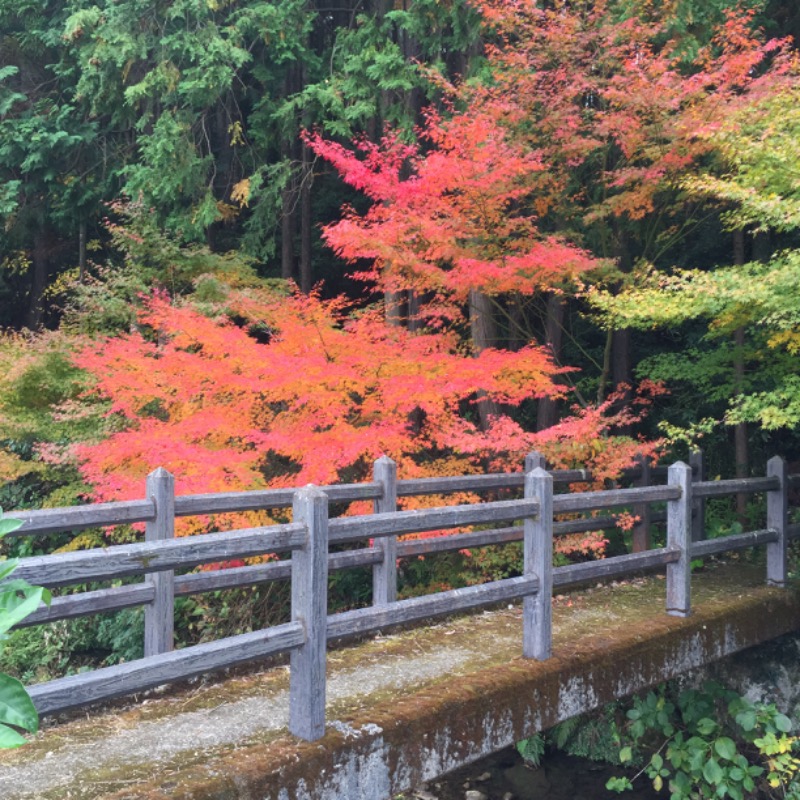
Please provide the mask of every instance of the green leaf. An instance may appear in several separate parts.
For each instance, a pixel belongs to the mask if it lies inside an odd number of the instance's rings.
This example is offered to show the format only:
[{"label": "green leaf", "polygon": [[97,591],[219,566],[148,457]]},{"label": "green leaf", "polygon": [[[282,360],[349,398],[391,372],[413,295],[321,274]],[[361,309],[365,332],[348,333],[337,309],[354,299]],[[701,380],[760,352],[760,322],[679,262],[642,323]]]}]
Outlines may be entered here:
[{"label": "green leaf", "polygon": [[654,753],[651,757],[650,763],[653,769],[657,771],[661,769],[663,765],[663,760],[662,756],[658,753]]},{"label": "green leaf", "polygon": [[49,600],[49,592],[41,587],[32,587],[27,585],[6,592],[5,586],[0,585],[0,633],[6,632],[13,626],[28,616],[38,608],[43,599]]},{"label": "green leaf", "polygon": [[737,752],[735,743],[729,737],[721,737],[714,741],[714,749],[721,758],[727,760],[733,760]]},{"label": "green leaf", "polygon": [[739,767],[732,767],[729,771],[728,775],[731,780],[737,781],[741,782],[744,778],[745,774],[744,770]]},{"label": "green leaf", "polygon": [[786,716],[780,713],[775,715],[774,720],[775,727],[780,731],[784,733],[790,732],[792,728],[792,724],[790,719]]},{"label": "green leaf", "polygon": [[38,714],[32,701],[21,682],[13,677],[0,673],[0,723],[21,728],[30,732],[37,732],[39,725]]},{"label": "green leaf", "polygon": [[757,720],[755,710],[753,709],[748,709],[736,715],[735,720],[745,732],[749,732],[755,729]]},{"label": "green leaf", "polygon": [[619,757],[620,763],[624,763],[628,762],[632,760],[632,749],[629,745],[620,749]]},{"label": "green leaf", "polygon": [[23,525],[23,520],[1,516],[3,511],[0,507],[0,537],[19,528]]},{"label": "green leaf", "polygon": [[704,736],[710,736],[718,727],[716,722],[710,718],[704,717],[697,722],[697,731]]},{"label": "green leaf", "polygon": [[713,759],[709,759],[706,763],[703,769],[703,776],[708,783],[714,785],[718,784],[723,780],[724,774],[722,769],[719,765],[717,761]]},{"label": "green leaf", "polygon": [[606,790],[617,792],[619,793],[633,788],[630,780],[625,777],[612,777],[607,782],[605,786]]},{"label": "green leaf", "polygon": [[9,749],[21,746],[27,743],[27,740],[20,734],[11,728],[0,723],[0,749]]}]

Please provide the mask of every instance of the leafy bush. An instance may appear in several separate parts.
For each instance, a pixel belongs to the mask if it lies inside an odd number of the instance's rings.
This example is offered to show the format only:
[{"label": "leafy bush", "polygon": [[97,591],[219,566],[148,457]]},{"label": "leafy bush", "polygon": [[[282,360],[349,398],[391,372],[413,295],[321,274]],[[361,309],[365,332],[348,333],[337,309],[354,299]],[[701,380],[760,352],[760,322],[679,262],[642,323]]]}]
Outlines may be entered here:
[{"label": "leafy bush", "polygon": [[635,700],[627,714],[628,724],[621,733],[620,763],[642,766],[634,778],[616,777],[609,780],[606,787],[617,792],[631,789],[636,778],[644,774],[651,780],[656,792],[668,785],[671,800],[709,800],[713,798],[739,800],[749,797],[758,789],[792,800],[800,800],[800,761],[794,754],[798,748],[798,737],[791,736],[792,722],[772,704],[754,703],[715,682],[707,682],[701,688],[682,691],[675,697],[664,687]]}]

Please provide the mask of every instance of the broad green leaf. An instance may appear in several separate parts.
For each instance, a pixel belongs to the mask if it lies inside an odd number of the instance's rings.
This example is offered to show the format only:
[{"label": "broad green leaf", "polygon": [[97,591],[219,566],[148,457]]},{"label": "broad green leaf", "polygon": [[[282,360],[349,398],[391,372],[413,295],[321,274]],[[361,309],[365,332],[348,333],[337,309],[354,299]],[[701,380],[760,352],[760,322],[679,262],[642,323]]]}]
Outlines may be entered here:
[{"label": "broad green leaf", "polygon": [[782,714],[777,714],[774,719],[774,723],[776,728],[780,731],[784,733],[790,732],[792,728],[792,724],[790,719],[786,716]]},{"label": "broad green leaf", "polygon": [[706,763],[703,769],[703,776],[709,784],[716,785],[722,781],[724,774],[722,769],[715,759],[709,759]]},{"label": "broad green leaf", "polygon": [[756,714],[754,709],[748,709],[736,715],[735,719],[745,732],[749,732],[755,729],[756,725]]},{"label": "broad green leaf", "polygon": [[[23,525],[23,520],[5,517],[0,517],[0,537],[19,528]],[[2,509],[0,509],[0,514],[2,514]]]},{"label": "broad green leaf", "polygon": [[704,736],[709,736],[716,730],[718,726],[716,722],[710,718],[706,717],[699,720],[696,727],[699,733]]},{"label": "broad green leaf", "polygon": [[0,581],[2,581],[9,576],[14,572],[18,565],[18,559],[11,559],[4,561],[0,561]]},{"label": "broad green leaf", "polygon": [[38,714],[32,701],[21,682],[13,677],[0,673],[0,723],[21,728],[32,733],[37,731],[39,726]]},{"label": "broad green leaf", "polygon": [[733,760],[737,751],[735,743],[729,737],[721,737],[714,741],[714,748],[716,752],[722,759],[729,760]]},{"label": "broad green leaf", "polygon": [[14,625],[24,619],[37,609],[44,598],[49,601],[50,593],[41,587],[28,587],[21,592],[15,591],[9,592],[0,590],[0,633],[6,632]]},{"label": "broad green leaf", "polygon": [[650,762],[653,769],[658,770],[662,769],[663,764],[663,760],[662,756],[658,753],[654,753],[651,757],[651,761]]},{"label": "broad green leaf", "polygon": [[23,736],[13,729],[0,723],[0,749],[12,749],[23,745],[27,743],[27,741]]}]

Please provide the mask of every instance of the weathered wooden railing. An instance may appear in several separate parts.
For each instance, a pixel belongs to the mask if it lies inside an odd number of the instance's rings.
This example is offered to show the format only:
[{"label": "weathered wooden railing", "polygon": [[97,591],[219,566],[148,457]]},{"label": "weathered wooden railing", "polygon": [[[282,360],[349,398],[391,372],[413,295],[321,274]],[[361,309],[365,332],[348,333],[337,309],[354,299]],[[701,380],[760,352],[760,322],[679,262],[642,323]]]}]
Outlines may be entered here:
[{"label": "weathered wooden railing", "polygon": [[[305,739],[317,739],[324,731],[326,642],[431,617],[516,599],[523,599],[522,656],[545,660],[551,653],[551,592],[589,581],[632,574],[648,569],[667,567],[666,610],[681,617],[691,612],[690,559],[765,543],[767,547],[767,582],[780,586],[785,580],[787,538],[800,535],[800,526],[787,526],[787,474],[781,458],[771,458],[764,478],[692,483],[692,468],[680,462],[667,469],[667,484],[554,495],[553,484],[586,481],[591,476],[580,470],[545,472],[542,456],[533,453],[526,459],[525,472],[397,481],[395,464],[385,457],[376,462],[373,482],[326,487],[175,497],[173,476],[159,468],[147,478],[146,500],[17,513],[25,521],[16,536],[145,521],[145,542],[23,559],[15,575],[52,588],[144,574],[144,582],[57,597],[21,624],[28,625],[142,605],[145,609],[145,655],[142,659],[29,687],[39,712],[46,714],[140,691],[163,683],[278,654],[290,653],[290,731]],[[291,621],[284,625],[172,651],[174,597],[280,579],[291,579]],[[522,576],[397,602],[397,558],[523,540]],[[645,508],[666,501],[667,546],[553,569],[553,535],[601,528],[613,524],[613,516],[554,521],[555,516],[622,507]],[[743,492],[767,493],[766,529],[702,541],[696,526],[698,500]],[[293,523],[174,539],[174,517],[292,506]],[[327,614],[328,571],[366,565],[373,566],[373,606],[331,615]],[[505,489],[523,488],[523,499],[397,512],[397,496]],[[289,551],[292,559],[232,569],[175,576],[175,570],[239,558]],[[461,533],[457,536],[400,542],[398,535],[473,525],[490,525],[522,519],[523,525]],[[375,514],[328,519],[328,502],[373,499]],[[373,545],[329,554],[328,545],[358,543],[370,539]],[[637,475],[646,479],[656,471],[643,468]]]}]

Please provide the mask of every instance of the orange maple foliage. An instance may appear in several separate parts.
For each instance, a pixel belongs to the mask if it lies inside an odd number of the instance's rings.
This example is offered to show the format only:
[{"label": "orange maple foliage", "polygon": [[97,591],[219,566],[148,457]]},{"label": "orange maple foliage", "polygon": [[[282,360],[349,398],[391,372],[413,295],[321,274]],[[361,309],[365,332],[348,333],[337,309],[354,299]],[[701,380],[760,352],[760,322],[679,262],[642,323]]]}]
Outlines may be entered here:
[{"label": "orange maple foliage", "polygon": [[579,235],[581,226],[613,216],[639,220],[656,210],[657,196],[710,153],[709,134],[738,105],[771,90],[790,75],[792,59],[787,41],[763,41],[752,29],[752,13],[734,9],[708,46],[687,64],[679,41],[667,37],[668,7],[620,20],[611,13],[608,2],[542,4],[536,0],[475,0],[487,26],[485,52],[491,79],[454,84],[428,71],[447,99],[449,114],[428,110],[412,145],[390,131],[376,144],[360,138],[350,148],[313,134],[306,139],[316,153],[331,163],[347,183],[364,192],[374,203],[364,215],[346,208],[342,220],[326,227],[323,236],[339,255],[353,262],[369,258],[374,268],[360,273],[389,291],[408,289],[436,293],[438,301],[422,309],[423,316],[441,314],[476,290],[484,294],[529,293],[568,284],[570,279],[603,263],[564,235],[548,233],[553,227]]},{"label": "orange maple foliage", "polygon": [[[178,493],[210,492],[367,479],[373,459],[388,453],[406,478],[435,472],[436,454],[443,455],[454,472],[473,472],[483,457],[525,448],[513,437],[522,431],[504,416],[489,431],[481,431],[461,409],[472,402],[479,386],[500,402],[515,406],[527,398],[561,393],[551,377],[558,372],[543,349],[531,346],[514,353],[490,350],[473,359],[460,352],[454,334],[415,334],[386,326],[375,310],[345,317],[342,302],[325,303],[315,296],[276,297],[232,292],[223,313],[208,317],[189,305],[174,305],[164,295],[151,298],[138,318],[149,334],[137,332],[88,346],[77,356],[77,364],[96,376],[95,392],[111,401],[109,413],[124,421],[124,428],[98,443],[79,445],[75,452],[98,499],[112,500],[141,496],[143,475],[159,465],[176,474]],[[270,329],[271,340],[263,344],[230,319],[230,315]]]},{"label": "orange maple foliage", "polygon": [[492,34],[485,50],[494,76],[490,85],[452,87],[460,99],[499,116],[515,136],[539,153],[548,170],[539,185],[539,208],[555,208],[562,219],[582,215],[587,222],[611,215],[638,220],[655,210],[658,195],[710,152],[708,133],[720,125],[738,105],[775,90],[780,82],[790,78],[792,57],[788,40],[765,40],[753,27],[753,11],[732,8],[710,43],[688,62],[680,39],[670,39],[667,33],[671,4],[642,3],[637,12],[622,20],[615,16],[607,0],[579,3],[540,4],[537,0],[475,0]]},{"label": "orange maple foliage", "polygon": [[598,262],[560,236],[540,233],[531,199],[534,176],[544,169],[540,153],[511,138],[493,114],[473,110],[444,117],[429,109],[417,144],[406,143],[390,131],[376,144],[360,138],[352,150],[312,133],[306,140],[315,152],[332,163],[347,183],[362,191],[375,202],[364,216],[347,207],[342,220],[323,229],[326,242],[346,260],[371,259],[374,268],[356,274],[380,282],[385,290],[411,289],[436,295],[437,302],[429,302],[422,315],[454,315],[473,289],[492,296],[513,291],[527,294],[562,283],[569,277],[597,266]]},{"label": "orange maple foliage", "polygon": [[[109,414],[118,430],[99,442],[78,445],[73,450],[97,500],[108,501],[142,497],[145,474],[161,465],[175,475],[178,494],[201,493],[370,480],[373,459],[385,454],[396,460],[402,478],[521,468],[524,453],[537,446],[559,466],[587,465],[598,470],[599,479],[632,463],[636,453],[653,448],[628,439],[608,439],[608,428],[629,418],[610,413],[611,403],[583,412],[549,431],[532,435],[506,415],[498,416],[486,432],[476,425],[474,407],[478,388],[506,406],[563,391],[551,379],[558,372],[543,349],[531,346],[515,352],[488,349],[475,359],[462,351],[455,333],[415,333],[387,326],[376,309],[347,316],[343,301],[324,302],[316,296],[277,296],[233,291],[212,316],[186,303],[174,303],[162,294],[149,299],[138,317],[142,331],[87,344],[75,361],[95,377],[94,395],[110,400]],[[228,526],[282,518],[279,514],[228,516]],[[207,530],[221,520],[181,521],[179,533]],[[443,498],[421,498],[419,504],[441,504]],[[363,504],[354,504],[350,514],[369,510]]]}]

